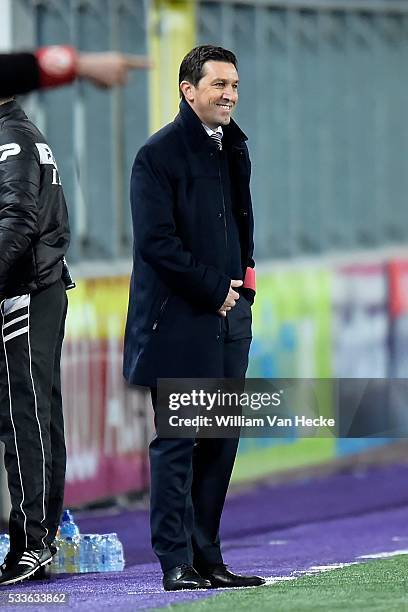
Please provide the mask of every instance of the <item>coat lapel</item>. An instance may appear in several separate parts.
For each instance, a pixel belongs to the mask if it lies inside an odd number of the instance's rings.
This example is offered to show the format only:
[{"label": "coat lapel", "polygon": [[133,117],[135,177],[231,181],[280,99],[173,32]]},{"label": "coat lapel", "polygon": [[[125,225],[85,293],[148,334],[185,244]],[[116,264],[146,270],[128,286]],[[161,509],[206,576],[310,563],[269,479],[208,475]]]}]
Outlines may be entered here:
[{"label": "coat lapel", "polygon": [[[180,103],[180,109],[179,113],[176,117],[174,123],[183,130],[184,137],[188,143],[190,149],[194,151],[211,151],[217,149],[217,145],[208,136],[204,129],[200,120],[189,104],[183,99]],[[223,147],[240,147],[247,139],[247,137],[232,118],[230,124],[223,127],[224,136],[223,139]]]}]

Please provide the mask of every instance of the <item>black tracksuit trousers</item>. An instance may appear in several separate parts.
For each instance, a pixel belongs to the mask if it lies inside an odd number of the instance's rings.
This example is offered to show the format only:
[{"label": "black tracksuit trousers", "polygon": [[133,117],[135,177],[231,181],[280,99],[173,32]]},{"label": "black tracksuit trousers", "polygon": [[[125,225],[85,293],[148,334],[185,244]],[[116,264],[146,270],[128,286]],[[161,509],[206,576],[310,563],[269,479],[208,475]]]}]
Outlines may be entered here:
[{"label": "black tracksuit trousers", "polygon": [[9,523],[10,545],[11,552],[44,548],[54,540],[58,526],[63,503],[66,459],[61,391],[60,362],[67,305],[64,283],[60,280],[49,287],[31,294],[3,300],[0,310],[0,439],[5,445],[5,463],[12,506]]}]

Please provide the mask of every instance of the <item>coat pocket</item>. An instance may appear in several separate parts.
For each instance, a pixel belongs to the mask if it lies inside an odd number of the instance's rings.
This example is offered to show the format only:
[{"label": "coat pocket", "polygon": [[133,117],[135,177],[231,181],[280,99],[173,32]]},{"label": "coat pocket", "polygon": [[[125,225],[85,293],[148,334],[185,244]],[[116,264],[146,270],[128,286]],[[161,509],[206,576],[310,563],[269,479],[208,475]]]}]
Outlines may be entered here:
[{"label": "coat pocket", "polygon": [[242,294],[235,306],[227,315],[229,323],[229,337],[231,340],[252,339],[252,314],[251,305]]}]

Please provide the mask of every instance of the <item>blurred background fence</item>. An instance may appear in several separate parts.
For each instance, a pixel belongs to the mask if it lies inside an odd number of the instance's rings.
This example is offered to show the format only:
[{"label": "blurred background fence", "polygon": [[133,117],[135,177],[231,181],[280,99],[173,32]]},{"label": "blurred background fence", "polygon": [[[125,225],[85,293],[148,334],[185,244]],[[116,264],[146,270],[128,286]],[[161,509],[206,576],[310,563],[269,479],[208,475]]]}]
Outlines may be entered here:
[{"label": "blurred background fence", "polygon": [[[86,51],[114,50],[151,55],[156,65],[151,73],[136,72],[125,88],[103,93],[82,82],[51,92],[33,94],[22,101],[28,113],[45,132],[57,159],[69,207],[73,235],[69,257],[79,286],[71,295],[63,364],[68,448],[67,503],[82,503],[148,487],[147,444],[153,429],[146,395],[130,393],[122,383],[121,354],[132,244],[128,188],[133,157],[148,135],[176,116],[178,101],[177,76],[181,59],[194,44],[211,43],[228,47],[238,55],[241,85],[236,118],[248,136],[253,166],[252,190],[255,212],[258,295],[254,309],[254,337],[249,374],[253,376],[346,377],[406,376],[408,352],[408,207],[405,200],[408,190],[408,132],[406,128],[408,43],[408,2],[399,0],[1,0],[3,47],[16,49],[66,42]],[[311,464],[325,463],[388,442],[384,440],[267,440],[243,440],[233,478],[238,481]]]},{"label": "blurred background fence", "polygon": [[15,0],[11,3],[12,39],[15,47],[67,41],[84,50],[116,49],[129,52],[153,54],[157,67],[151,76],[137,72],[126,88],[103,94],[84,83],[34,96],[30,102],[32,114],[51,139],[64,179],[74,233],[70,256],[72,261],[97,260],[110,261],[130,257],[132,241],[128,200],[128,178],[135,153],[150,132],[173,118],[177,110],[177,69],[183,54],[196,43],[214,42],[235,50],[238,57],[241,82],[241,97],[236,117],[249,135],[253,165],[253,191],[256,207],[258,260],[400,244],[408,237],[408,210],[405,202],[408,180],[404,162],[408,154],[408,134],[401,124],[406,111],[408,85],[403,77],[408,59],[408,4],[403,0],[306,0],[302,1],[246,0],[204,0]]}]

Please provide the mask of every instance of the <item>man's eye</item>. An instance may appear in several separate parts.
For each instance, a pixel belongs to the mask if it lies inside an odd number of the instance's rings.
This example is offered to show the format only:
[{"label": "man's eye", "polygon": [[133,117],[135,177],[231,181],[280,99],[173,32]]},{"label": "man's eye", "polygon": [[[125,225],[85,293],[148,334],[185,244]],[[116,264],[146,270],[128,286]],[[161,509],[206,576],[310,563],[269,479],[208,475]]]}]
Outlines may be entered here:
[{"label": "man's eye", "polygon": [[221,82],[219,82],[214,84],[216,85],[214,86],[219,87],[223,87],[224,84]]},{"label": "man's eye", "polygon": [[238,84],[233,84],[233,88],[237,90],[238,88]]}]

